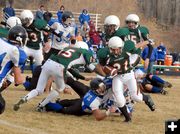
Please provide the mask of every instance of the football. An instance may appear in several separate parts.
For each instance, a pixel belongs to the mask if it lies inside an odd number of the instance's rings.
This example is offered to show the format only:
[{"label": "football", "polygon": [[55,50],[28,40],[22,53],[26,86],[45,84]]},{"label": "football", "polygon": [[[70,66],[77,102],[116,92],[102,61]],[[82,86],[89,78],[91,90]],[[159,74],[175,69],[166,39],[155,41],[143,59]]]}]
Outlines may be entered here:
[{"label": "football", "polygon": [[111,66],[104,66],[103,69],[104,73],[107,75],[113,76],[117,74],[117,69]]}]

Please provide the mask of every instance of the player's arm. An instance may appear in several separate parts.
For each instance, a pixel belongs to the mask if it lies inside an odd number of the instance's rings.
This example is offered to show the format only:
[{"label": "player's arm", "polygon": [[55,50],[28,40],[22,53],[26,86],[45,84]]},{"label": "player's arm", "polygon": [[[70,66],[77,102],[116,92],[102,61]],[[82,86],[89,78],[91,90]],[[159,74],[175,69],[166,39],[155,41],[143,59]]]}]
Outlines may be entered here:
[{"label": "player's arm", "polygon": [[61,37],[63,33],[58,31],[57,30],[50,27],[45,20],[37,19],[34,21],[34,25],[36,29],[37,28],[39,30],[41,30],[48,33],[52,33],[56,35],[57,37]]},{"label": "player's arm", "polygon": [[74,77],[77,79],[80,79],[85,80],[85,77],[83,76],[78,72],[72,68],[69,68],[68,70],[73,76]]},{"label": "player's arm", "polygon": [[110,115],[110,111],[108,110],[104,112],[102,110],[98,109],[94,110],[93,109],[92,113],[96,120],[99,121],[103,120],[104,119],[108,116]]},{"label": "player's arm", "polygon": [[135,45],[137,49],[138,48],[142,48],[148,45],[149,43],[148,39],[147,41],[145,41],[138,43]]},{"label": "player's arm", "polygon": [[102,76],[106,76],[106,75],[102,69],[102,66],[100,64],[96,64],[96,66],[93,62],[92,64],[93,60],[92,54],[88,53],[84,55],[84,57],[86,61],[86,68],[92,72],[94,72]]},{"label": "player's arm", "polygon": [[98,109],[92,110],[92,113],[96,120],[99,121],[103,120],[104,119],[109,116],[110,116],[110,114],[115,112],[116,110],[117,109],[113,106],[111,107],[110,108],[106,110],[102,110]]},{"label": "player's arm", "polygon": [[[14,79],[15,85],[18,85],[24,83],[25,79],[22,75],[20,65],[19,65],[21,57],[20,59],[20,55],[21,56],[19,51],[18,48],[14,48],[12,51],[11,56],[11,61],[12,61],[14,65],[12,69],[14,74]],[[24,60],[23,60],[24,62],[26,61]],[[26,57],[25,58],[26,60]]]},{"label": "player's arm", "polygon": [[21,71],[20,67],[14,66],[13,69],[14,75],[14,79],[15,85],[23,84],[25,80],[21,73]]}]

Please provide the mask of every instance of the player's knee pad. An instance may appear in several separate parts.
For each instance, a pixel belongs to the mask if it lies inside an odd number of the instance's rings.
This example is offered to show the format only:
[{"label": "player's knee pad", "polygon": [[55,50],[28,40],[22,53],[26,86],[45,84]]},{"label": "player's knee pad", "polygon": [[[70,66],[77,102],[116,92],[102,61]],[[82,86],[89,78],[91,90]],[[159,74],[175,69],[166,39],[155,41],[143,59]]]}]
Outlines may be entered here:
[{"label": "player's knee pad", "polygon": [[0,114],[2,114],[4,112],[5,108],[5,101],[1,94],[0,95]]},{"label": "player's knee pad", "polygon": [[142,100],[142,94],[135,94],[131,95],[132,100],[136,101],[137,102],[143,101]]},{"label": "player's knee pad", "polygon": [[44,89],[38,90],[40,89],[36,89],[36,90],[38,93],[38,95],[40,95],[44,93]]}]

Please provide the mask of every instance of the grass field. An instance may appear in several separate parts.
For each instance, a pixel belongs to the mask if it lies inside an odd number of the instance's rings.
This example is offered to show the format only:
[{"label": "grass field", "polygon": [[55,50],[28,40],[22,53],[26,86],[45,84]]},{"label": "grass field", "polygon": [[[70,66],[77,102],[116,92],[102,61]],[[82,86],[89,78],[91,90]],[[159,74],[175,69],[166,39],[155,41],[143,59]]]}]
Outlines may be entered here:
[{"label": "grass field", "polygon": [[[180,118],[180,105],[179,107],[180,99],[180,79],[177,77],[166,77],[165,79],[172,82],[173,86],[170,90],[168,88],[169,94],[165,96],[158,94],[152,94],[152,98],[153,98],[157,108],[155,112],[151,112],[145,104],[139,103],[135,105],[135,110],[133,114],[133,118],[132,123],[126,124],[128,123],[121,122],[125,119],[123,117],[115,116],[108,117],[104,120],[99,122],[94,119],[93,116],[87,116],[79,117],[59,114],[57,113],[39,113],[35,111],[35,108],[40,101],[48,94],[46,92],[43,96],[39,96],[30,101],[26,104],[17,112],[13,111],[13,104],[22,96],[23,96],[29,92],[24,91],[22,87],[11,87],[7,90],[2,93],[6,101],[6,108],[5,112],[1,115],[0,120],[0,134],[91,134],[95,133],[100,134],[163,134],[165,130],[165,120],[172,119],[176,119]],[[63,98],[72,98],[79,97],[76,95],[67,95],[61,94],[60,97]]]}]

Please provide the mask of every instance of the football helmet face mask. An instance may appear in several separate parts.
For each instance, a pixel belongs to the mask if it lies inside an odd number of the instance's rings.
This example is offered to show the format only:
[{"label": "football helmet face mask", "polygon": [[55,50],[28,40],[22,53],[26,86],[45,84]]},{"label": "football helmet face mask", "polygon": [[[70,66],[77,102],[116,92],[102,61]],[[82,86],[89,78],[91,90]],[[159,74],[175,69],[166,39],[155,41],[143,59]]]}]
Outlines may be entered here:
[{"label": "football helmet face mask", "polygon": [[134,29],[138,27],[140,19],[139,19],[138,15],[134,14],[130,14],[127,16],[125,21],[128,27],[129,28]]},{"label": "football helmet face mask", "polygon": [[69,26],[70,26],[73,21],[73,16],[72,12],[68,11],[64,11],[64,13],[62,15],[62,21],[64,25]]},{"label": "football helmet face mask", "polygon": [[120,37],[116,36],[115,36],[111,38],[110,39],[108,43],[108,46],[110,50],[110,52],[112,55],[113,53],[115,57],[121,54],[122,52],[122,48],[124,47],[124,43]]},{"label": "football helmet face mask", "polygon": [[12,27],[9,31],[8,38],[9,42],[10,42],[14,45],[22,47],[22,46],[26,45],[28,37],[28,35],[25,29],[26,28],[24,28],[21,26],[17,26],[19,25]]},{"label": "football helmet face mask", "polygon": [[95,94],[99,96],[102,96],[106,94],[107,92],[106,86],[104,82],[102,82],[104,81],[99,78],[94,78],[96,79],[91,80],[90,85],[90,87]]},{"label": "football helmet face mask", "polygon": [[29,10],[23,10],[20,15],[20,20],[21,18],[22,25],[27,26],[27,27],[31,25],[34,19],[34,17],[33,13]]},{"label": "football helmet face mask", "polygon": [[7,19],[6,25],[8,25],[6,27],[10,29],[11,28],[17,25],[22,25],[21,21],[18,17],[14,16],[10,17]]},{"label": "football helmet face mask", "polygon": [[114,15],[109,15],[111,16],[106,17],[104,23],[104,30],[106,34],[111,35],[117,30],[118,30],[118,29],[120,26],[120,21],[118,17]]}]

